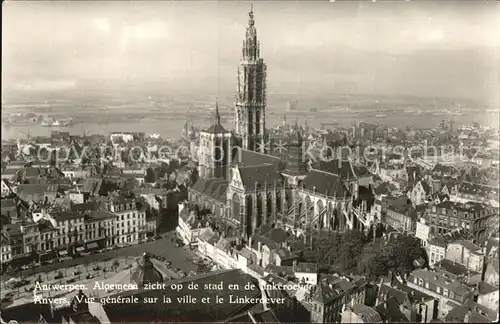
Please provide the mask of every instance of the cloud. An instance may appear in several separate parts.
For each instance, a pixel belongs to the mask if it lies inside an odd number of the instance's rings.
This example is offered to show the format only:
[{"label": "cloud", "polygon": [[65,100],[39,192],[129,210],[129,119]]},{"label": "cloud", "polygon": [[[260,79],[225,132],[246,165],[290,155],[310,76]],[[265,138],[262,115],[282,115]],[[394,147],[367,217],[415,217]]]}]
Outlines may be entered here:
[{"label": "cloud", "polygon": [[94,26],[99,30],[106,33],[110,31],[110,24],[108,19],[104,18],[97,18],[93,20],[93,22]]},{"label": "cloud", "polygon": [[418,38],[420,42],[425,43],[435,43],[443,40],[445,36],[444,31],[440,29],[432,29],[432,30],[421,33]]},{"label": "cloud", "polygon": [[77,84],[76,80],[37,80],[32,82],[21,82],[16,84],[14,88],[17,90],[26,91],[53,91],[66,90],[75,88]]},{"label": "cloud", "polygon": [[125,26],[123,29],[123,38],[127,40],[156,40],[165,38],[168,34],[167,25],[165,22],[158,21],[154,22],[151,22],[129,26]]}]

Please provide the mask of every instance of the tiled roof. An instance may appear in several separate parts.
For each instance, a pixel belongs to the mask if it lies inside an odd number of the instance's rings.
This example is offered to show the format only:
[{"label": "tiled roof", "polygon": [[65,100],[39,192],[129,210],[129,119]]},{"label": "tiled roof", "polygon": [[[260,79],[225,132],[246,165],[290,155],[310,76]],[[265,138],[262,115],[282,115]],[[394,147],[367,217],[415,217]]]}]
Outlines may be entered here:
[{"label": "tiled roof", "polygon": [[460,194],[475,195],[483,197],[488,197],[492,199],[498,200],[499,194],[499,188],[475,183],[467,182],[461,182],[458,187],[458,191]]},{"label": "tiled roof", "polygon": [[314,169],[335,175],[343,180],[352,179],[350,180],[355,180],[356,176],[353,172],[350,161],[334,159],[330,161],[320,161],[313,165],[313,170]]},{"label": "tiled roof", "polygon": [[224,202],[227,200],[225,199],[228,185],[228,181],[224,180],[216,179],[208,179],[198,178],[198,179],[191,189],[208,197]]},{"label": "tiled roof", "polygon": [[368,323],[377,323],[382,322],[382,319],[380,314],[373,308],[369,306],[361,304],[356,304],[352,306],[351,307],[352,311],[363,319],[363,322]]},{"label": "tiled roof", "polygon": [[478,291],[480,295],[484,295],[499,291],[499,287],[497,287],[485,282],[479,282],[478,287]]},{"label": "tiled roof", "polygon": [[455,293],[456,295],[465,296],[473,290],[471,288],[462,284],[456,280],[451,281],[444,276],[446,275],[436,272],[430,271],[423,269],[416,269],[411,273],[410,277],[414,277],[423,279],[423,280],[431,283],[436,286],[445,287],[449,290]]},{"label": "tiled roof", "polygon": [[82,212],[96,210],[99,208],[99,204],[96,202],[86,202],[88,203],[83,203],[71,204],[71,211],[76,212]]},{"label": "tiled roof", "polygon": [[234,150],[239,152],[241,154],[237,154],[233,158],[234,161],[242,165],[247,167],[254,166],[259,166],[265,164],[270,164],[278,167],[282,164],[280,158],[273,156],[264,154],[257,152],[246,150]]},{"label": "tiled roof", "polygon": [[[489,312],[482,307],[470,307],[467,305],[457,305],[448,312],[445,317],[445,322],[461,322],[465,323],[465,317],[468,316],[469,318],[467,323],[484,323],[493,322],[495,318],[491,311]],[[478,304],[474,303],[478,306]]]},{"label": "tiled roof", "polygon": [[384,302],[376,306],[375,309],[381,316],[383,320],[389,323],[405,323],[409,322],[408,318],[401,312],[400,307],[398,303],[394,297],[391,297]]},{"label": "tiled roof", "polygon": [[41,219],[38,223],[40,233],[41,232],[47,232],[54,231],[56,230],[50,221],[43,219]]},{"label": "tiled roof", "polygon": [[475,244],[469,241],[463,240],[459,240],[449,243],[452,244],[458,244],[462,246],[466,249],[472,252],[475,251],[481,250],[481,248]]},{"label": "tiled roof", "polygon": [[61,211],[57,212],[51,212],[50,215],[57,221],[63,221],[78,218],[83,217],[83,215],[77,212]]},{"label": "tiled roof", "polygon": [[407,286],[407,285],[394,281],[393,283],[381,285],[379,292],[379,295],[385,295],[389,298],[390,297],[394,297],[399,305],[405,305],[406,301],[413,303],[414,301],[425,302],[434,298],[430,296],[417,290]]},{"label": "tiled roof", "polygon": [[214,134],[223,134],[228,133],[227,131],[222,125],[218,124],[214,124],[205,130],[205,133]]},{"label": "tiled roof", "polygon": [[435,266],[436,271],[441,271],[452,274],[456,276],[465,275],[469,273],[471,274],[475,274],[475,272],[474,271],[470,271],[466,266],[459,264],[447,259],[444,259],[433,265]]},{"label": "tiled roof", "polygon": [[58,185],[46,184],[20,184],[17,188],[17,192],[19,196],[28,195],[44,195],[45,192],[51,192],[53,193],[58,191]]},{"label": "tiled roof", "polygon": [[320,194],[327,195],[330,197],[334,196],[340,198],[349,197],[350,194],[339,176],[332,174],[326,173],[322,171],[314,170],[310,170],[307,175],[303,182],[303,187],[308,190],[316,192]]},{"label": "tiled roof", "polygon": [[89,215],[91,219],[96,220],[107,219],[111,219],[115,217],[116,216],[112,213],[108,211],[102,210],[94,210],[92,211],[91,211],[90,215]]},{"label": "tiled roof", "polygon": [[254,166],[247,166],[238,168],[241,176],[241,179],[246,190],[253,190],[257,187],[257,190],[261,189],[267,186],[267,188],[273,188],[275,183],[278,187],[281,184],[282,180],[281,176],[277,169],[275,165],[264,164],[266,165]]},{"label": "tiled roof", "polygon": [[7,235],[8,236],[13,236],[22,235],[23,233],[21,229],[21,224],[17,223],[13,224],[8,224],[4,225],[5,231],[5,232]]},{"label": "tiled roof", "polygon": [[288,235],[283,229],[279,228],[274,228],[262,234],[264,236],[265,236],[274,242],[280,244],[288,239]]}]

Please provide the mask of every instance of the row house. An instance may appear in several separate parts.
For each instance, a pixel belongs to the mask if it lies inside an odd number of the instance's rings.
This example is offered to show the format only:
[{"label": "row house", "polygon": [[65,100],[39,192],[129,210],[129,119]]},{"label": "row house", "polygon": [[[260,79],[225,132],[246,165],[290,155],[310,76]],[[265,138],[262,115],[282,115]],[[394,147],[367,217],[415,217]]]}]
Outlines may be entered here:
[{"label": "row house", "polygon": [[473,288],[463,284],[459,281],[445,274],[434,271],[430,271],[426,269],[418,269],[413,271],[412,271],[408,278],[407,283],[408,286],[423,293],[433,297],[437,300],[437,311],[438,309],[437,318],[439,319],[443,319],[449,311],[457,305],[462,305],[467,299],[472,298]]},{"label": "row house", "polygon": [[272,228],[268,224],[263,224],[256,230],[256,234],[249,238],[248,247],[256,257],[255,263],[261,267],[266,268],[268,264],[271,264],[281,266],[288,265],[290,266],[295,258],[289,253],[288,246],[288,235],[282,228]]},{"label": "row house", "polygon": [[322,323],[339,322],[341,319],[341,314],[345,305],[360,304],[365,304],[366,288],[366,283],[364,277],[348,277],[326,276],[319,281],[317,285],[311,286],[310,290],[306,296],[305,300],[310,306],[310,321],[314,323]]},{"label": "row house", "polygon": [[23,219],[21,223],[23,227],[23,238],[24,254],[33,254],[40,251],[40,243],[41,243],[39,227],[37,223],[33,222],[31,219]]},{"label": "row house", "polygon": [[0,264],[5,264],[11,261],[12,257],[11,245],[10,244],[9,239],[3,232],[1,233],[0,234],[0,247],[1,251],[0,258],[1,263]]},{"label": "row house", "polygon": [[391,226],[399,231],[415,232],[416,227],[416,223],[418,215],[417,210],[413,208],[412,204],[408,202],[405,196],[400,197],[390,202],[390,203],[387,207],[384,221],[386,224]]},{"label": "row house", "polygon": [[482,278],[482,273],[471,270],[467,267],[461,264],[447,259],[444,259],[439,262],[433,265],[433,270],[440,273],[448,275],[449,277],[460,281],[460,282],[470,286],[478,284]]},{"label": "row house", "polygon": [[432,191],[430,186],[425,181],[421,180],[422,181],[418,181],[408,194],[408,198],[412,201],[414,207],[415,206],[419,206],[424,204],[432,200],[431,195]]},{"label": "row house", "polygon": [[430,232],[431,235],[438,235],[445,234],[460,227],[469,230],[476,240],[482,240],[486,238],[487,227],[490,223],[490,219],[496,219],[498,216],[498,209],[493,207],[474,202],[460,203],[448,201],[432,206],[427,209],[427,219],[429,220]]},{"label": "row house", "polygon": [[147,228],[145,210],[139,210],[134,199],[122,196],[112,197],[110,202],[107,203],[108,210],[116,215],[116,228],[115,235],[116,237],[115,244],[127,244],[139,242],[145,238]]},{"label": "row house", "polygon": [[485,282],[480,282],[478,285],[478,296],[477,303],[489,309],[498,311],[499,305],[499,287],[489,284]]},{"label": "row house", "polygon": [[22,224],[18,223],[13,223],[15,224],[10,224],[4,225],[3,230],[2,228],[2,233],[8,238],[11,252],[11,255],[13,259],[24,255],[24,247],[23,232],[24,230]]},{"label": "row house", "polygon": [[144,198],[148,204],[153,209],[159,210],[162,208],[167,208],[167,191],[162,188],[155,188],[145,187],[143,188],[137,188],[134,192],[135,195]]},{"label": "row house", "polygon": [[111,246],[114,244],[116,217],[113,213],[105,210],[93,210],[84,215],[85,231],[85,240],[86,250],[96,250]]},{"label": "row house", "polygon": [[487,185],[469,182],[464,181],[458,185],[457,191],[455,195],[451,195],[450,198],[451,201],[466,203],[471,201],[490,205],[493,207],[499,207],[499,190],[498,186],[495,187]]},{"label": "row house", "polygon": [[157,227],[159,219],[160,216],[158,211],[154,210],[148,211],[150,210],[146,210],[145,214],[146,220],[145,233],[146,231],[146,237],[152,237],[156,235],[157,233]]},{"label": "row house", "polygon": [[[309,311],[300,303],[296,296],[296,291],[292,288],[294,284],[283,278],[274,274],[270,273],[259,279],[261,291],[265,292],[268,297],[277,300],[278,298],[284,302],[280,303],[270,303],[269,306],[283,322],[281,323],[294,322],[308,322],[310,319]],[[282,288],[280,289],[276,289],[276,285]]]},{"label": "row house", "polygon": [[51,212],[49,217],[47,218],[51,220],[52,225],[57,229],[57,235],[54,241],[55,248],[59,250],[58,252],[61,257],[67,256],[69,247],[75,247],[75,252],[79,253],[84,250],[85,227],[84,218],[84,214],[70,211],[57,211],[55,212]]},{"label": "row house", "polygon": [[43,260],[48,257],[51,258],[51,253],[56,247],[55,243],[54,243],[57,238],[58,234],[58,228],[54,227],[51,221],[44,218],[37,221],[39,229],[40,239],[40,259]]},{"label": "row house", "polygon": [[62,166],[61,170],[65,177],[71,179],[84,179],[88,178],[92,176],[94,171],[92,167],[86,166]]},{"label": "row house", "polygon": [[404,315],[408,322],[421,323],[429,323],[434,317],[434,312],[436,300],[435,298],[415,289],[411,288],[406,285],[395,280],[388,282],[382,282],[380,285],[377,296],[376,305],[384,304],[389,298],[394,298],[398,307],[400,312]]},{"label": "row house", "polygon": [[202,231],[198,238],[198,252],[202,255],[209,258],[209,259],[214,260],[215,258],[215,254],[214,250],[215,246],[219,239],[220,235],[216,233],[209,227],[202,230]]}]

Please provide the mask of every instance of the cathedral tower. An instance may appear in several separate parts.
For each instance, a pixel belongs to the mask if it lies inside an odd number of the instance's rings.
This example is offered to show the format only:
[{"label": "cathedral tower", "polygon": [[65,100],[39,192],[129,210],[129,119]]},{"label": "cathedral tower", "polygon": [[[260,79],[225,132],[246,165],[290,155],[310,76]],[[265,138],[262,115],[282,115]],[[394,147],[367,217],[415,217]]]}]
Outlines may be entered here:
[{"label": "cathedral tower", "polygon": [[241,147],[246,150],[259,151],[263,153],[264,145],[259,145],[259,143],[264,144],[265,132],[266,82],[266,72],[267,68],[260,55],[260,44],[257,38],[253,10],[251,8],[245,39],[243,42],[242,55],[238,69],[237,88],[237,93],[235,101],[235,131],[241,142]]}]

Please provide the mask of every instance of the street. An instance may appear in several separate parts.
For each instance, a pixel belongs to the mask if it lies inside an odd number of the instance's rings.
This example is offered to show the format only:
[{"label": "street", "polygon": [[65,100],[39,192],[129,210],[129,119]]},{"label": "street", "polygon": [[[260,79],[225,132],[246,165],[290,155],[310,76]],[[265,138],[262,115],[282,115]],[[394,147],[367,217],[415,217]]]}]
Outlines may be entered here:
[{"label": "street", "polygon": [[[161,256],[172,262],[172,268],[179,268],[184,271],[188,272],[192,270],[196,270],[197,266],[191,262],[193,254],[188,251],[183,247],[175,247],[175,242],[171,242],[171,238],[175,236],[172,231],[167,238],[161,238],[155,241],[134,245],[122,248],[81,257],[59,263],[48,264],[31,269],[23,270],[19,273],[22,277],[29,276],[34,274],[47,272],[65,268],[72,267],[77,265],[90,264],[103,261],[110,258],[133,256],[139,256],[146,252],[157,256]],[[11,276],[3,275],[2,282],[5,282]]]}]

